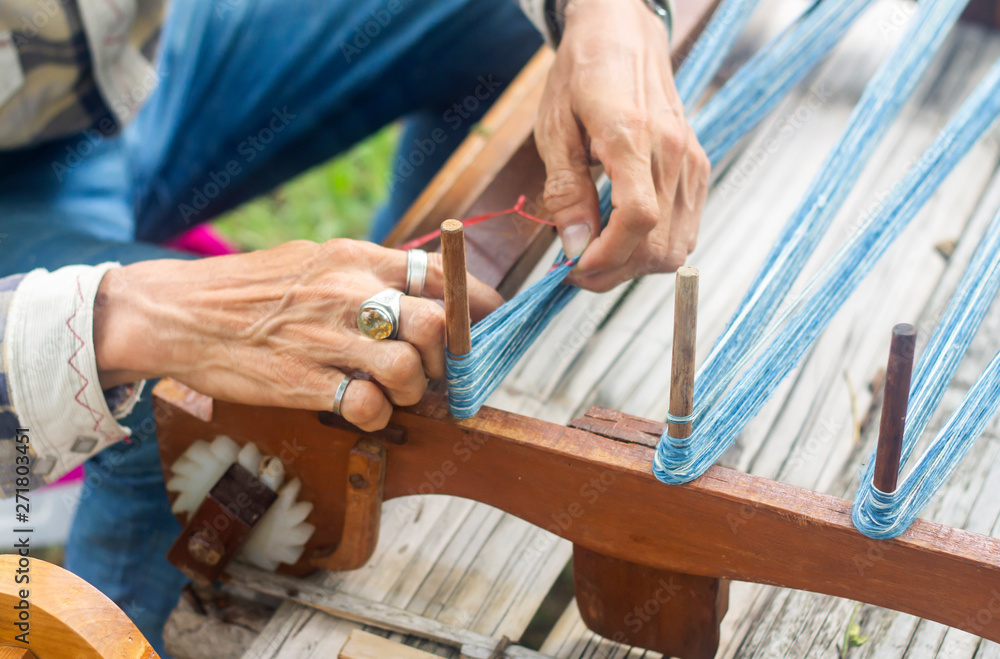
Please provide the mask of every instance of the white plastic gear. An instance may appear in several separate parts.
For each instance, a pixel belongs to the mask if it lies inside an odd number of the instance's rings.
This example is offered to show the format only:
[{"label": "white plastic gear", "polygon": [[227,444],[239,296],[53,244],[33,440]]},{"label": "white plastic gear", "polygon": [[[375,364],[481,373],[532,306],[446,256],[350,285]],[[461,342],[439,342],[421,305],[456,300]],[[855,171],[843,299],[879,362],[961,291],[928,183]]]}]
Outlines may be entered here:
[{"label": "white plastic gear", "polygon": [[229,467],[236,461],[240,448],[231,438],[219,435],[210,443],[203,440],[196,440],[172,466],[173,476],[166,484],[167,491],[180,493],[172,506],[172,511],[176,514],[186,513],[189,518],[196,511],[211,489]]},{"label": "white plastic gear", "polygon": [[238,554],[238,558],[263,569],[275,570],[280,563],[293,564],[299,560],[309,539],[315,531],[315,526],[304,521],[313,509],[313,503],[296,500],[301,487],[301,481],[296,477],[284,485],[278,493],[278,497],[256,525]]},{"label": "white plastic gear", "polygon": [[249,442],[240,449],[237,458],[237,462],[251,473],[257,476],[259,473],[261,461],[263,457],[261,452],[254,442]]},{"label": "white plastic gear", "polygon": [[284,466],[280,459],[264,455],[252,441],[241,448],[231,438],[220,435],[211,442],[196,440],[172,466],[174,475],[167,483],[168,490],[179,494],[172,507],[174,514],[185,513],[190,517],[196,511],[211,489],[233,463],[238,462],[273,490],[277,490],[279,496],[254,527],[236,558],[264,569],[274,570],[282,563],[294,564],[300,558],[309,539],[315,531],[315,526],[304,521],[313,509],[313,503],[296,500],[302,486],[298,478],[282,485],[284,478]]}]

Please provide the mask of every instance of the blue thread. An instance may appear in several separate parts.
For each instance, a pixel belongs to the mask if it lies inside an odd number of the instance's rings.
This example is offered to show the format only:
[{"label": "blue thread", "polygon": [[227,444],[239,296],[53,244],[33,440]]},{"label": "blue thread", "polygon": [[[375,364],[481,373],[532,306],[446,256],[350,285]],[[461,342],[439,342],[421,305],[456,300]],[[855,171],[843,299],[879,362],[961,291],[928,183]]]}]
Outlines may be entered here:
[{"label": "blue thread", "polygon": [[[681,442],[668,436],[661,439],[654,462],[654,472],[660,480],[672,483],[687,482],[702,474],[729,446],[750,418],[756,414],[773,393],[783,378],[793,369],[839,308],[944,179],[1000,113],[1000,66],[998,62],[970,96],[928,149],[893,191],[887,204],[867,221],[838,252],[834,259],[815,277],[781,320],[788,319],[760,355],[739,378],[721,401],[706,414],[691,437]],[[919,419],[906,431],[917,433],[944,391],[924,387],[943,387],[942,381],[950,378],[955,366],[941,366],[939,358],[955,347],[951,330],[959,321],[953,321],[943,329],[943,345],[935,343],[934,354],[919,371],[918,397],[917,414]],[[961,328],[968,333],[977,313],[985,313],[985,309],[975,308],[962,309],[959,305],[970,303],[961,297],[952,307],[968,315]],[[883,506],[884,510],[874,513],[873,523],[884,520],[891,510]],[[922,480],[921,493],[938,486],[931,480]],[[872,496],[876,508],[885,503],[877,496]],[[934,378],[923,374],[926,368],[937,374]],[[911,435],[907,456],[916,437]],[[981,301],[991,297],[988,287]],[[969,418],[976,416],[972,411],[965,411]],[[973,282],[986,287],[988,282]],[[979,272],[971,277],[982,279]]]},{"label": "blue thread", "polygon": [[859,15],[870,6],[872,0],[848,0],[840,3],[819,2],[812,5],[790,26],[746,62],[732,79],[719,90],[691,122],[701,144],[714,166],[756,125],[811,71],[840,40]]},{"label": "blue thread", "polygon": [[[879,539],[896,537],[906,530],[949,476],[981,434],[988,420],[994,416],[1000,403],[1000,353],[997,354],[911,471],[893,493],[883,493],[872,485],[875,458],[873,453],[861,477],[861,483],[855,497],[852,516],[855,525],[863,534]],[[900,464],[905,465],[943,396],[987,312],[1000,291],[1000,212],[985,233],[918,363],[912,380]],[[1000,96],[1000,64],[994,66],[991,95]],[[996,107],[982,112],[996,112]]]},{"label": "blue thread", "polygon": [[766,335],[767,325],[818,244],[879,143],[956,21],[968,0],[930,0],[919,3],[917,12],[895,49],[880,66],[868,84],[838,142],[828,155],[796,210],[788,220],[729,323],[696,375],[694,398],[696,414],[700,417],[719,400]]},{"label": "blue thread", "polygon": [[[690,438],[662,437],[653,463],[655,476],[668,483],[688,482],[702,473],[720,456],[798,362],[835,313],[938,186],[1000,112],[1000,63],[995,66],[920,160],[894,189],[890,203],[867,221],[776,321],[768,324],[877,145],[967,2],[963,0],[925,0],[898,48],[873,77],[842,136],[797,211],[789,221],[727,329],[699,373],[696,411],[687,416],[667,416],[670,423],[684,424],[706,415]],[[714,165],[822,58],[867,4],[867,0],[828,1],[811,6],[799,21],[754,57],[712,100],[692,123]],[[962,459],[1000,406],[1000,356],[999,352],[897,491],[889,495],[871,486],[875,456],[870,459],[854,504],[853,520],[861,532],[878,539],[902,534]],[[463,357],[447,356],[452,414],[460,419],[473,415],[548,323],[577,291],[561,282],[573,267],[562,254],[546,277],[473,328],[473,353]],[[1000,214],[996,215],[918,365],[912,389],[901,463],[905,464],[1000,287]],[[698,99],[757,0],[726,0],[712,21],[720,31],[709,30],[693,51],[690,71],[678,73],[678,86],[688,107]],[[611,211],[609,184],[600,185],[601,217],[606,223]],[[758,359],[749,364],[751,354],[773,336]],[[725,389],[749,365],[731,390]]]},{"label": "blue thread", "polygon": [[760,0],[723,0],[714,12],[712,17],[686,58],[675,78],[675,85],[680,98],[684,99],[685,112],[690,113],[710,83],[758,4]]},{"label": "blue thread", "polygon": [[[710,142],[713,130],[725,130],[725,138],[715,150],[713,165],[775,106],[808,71],[815,67],[871,0],[826,0],[812,6],[788,29],[769,43],[708,102],[702,112],[712,119],[699,131],[696,117],[693,123],[700,142]],[[555,268],[539,281],[496,310],[472,329],[472,352],[465,357],[447,356],[450,412],[455,418],[464,419],[474,415],[526,351],[532,342],[576,293],[578,289],[561,283],[571,268],[564,265],[565,256],[560,252]],[[687,95],[681,98],[690,104],[714,75],[724,55],[716,51],[730,48],[745,19],[719,19],[714,30],[701,37],[716,44],[712,48],[695,46],[677,75]],[[606,224],[612,211],[610,185],[606,178],[599,187],[602,222]],[[723,6],[737,13],[749,13],[757,0],[734,0],[747,6],[735,9],[730,1]],[[742,105],[731,103],[733,98],[751,97],[754,102]]]}]

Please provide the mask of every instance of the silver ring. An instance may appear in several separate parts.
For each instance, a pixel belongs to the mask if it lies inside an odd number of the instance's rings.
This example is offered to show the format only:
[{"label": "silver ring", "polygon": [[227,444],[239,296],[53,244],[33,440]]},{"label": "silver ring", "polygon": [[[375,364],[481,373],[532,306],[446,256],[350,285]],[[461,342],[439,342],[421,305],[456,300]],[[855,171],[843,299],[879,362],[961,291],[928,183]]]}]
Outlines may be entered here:
[{"label": "silver ring", "polygon": [[349,375],[346,375],[339,384],[334,397],[332,408],[332,412],[338,416],[342,416],[341,411],[342,400],[344,396],[348,386],[355,378]]},{"label": "silver ring", "polygon": [[427,251],[418,249],[412,249],[407,252],[407,265],[406,284],[404,290],[404,294],[416,297],[422,297],[426,278],[428,259]]},{"label": "silver ring", "polygon": [[400,311],[400,299],[404,293],[394,289],[386,289],[364,301],[361,306],[357,318],[357,324],[363,334],[374,340],[395,339],[398,334]]}]

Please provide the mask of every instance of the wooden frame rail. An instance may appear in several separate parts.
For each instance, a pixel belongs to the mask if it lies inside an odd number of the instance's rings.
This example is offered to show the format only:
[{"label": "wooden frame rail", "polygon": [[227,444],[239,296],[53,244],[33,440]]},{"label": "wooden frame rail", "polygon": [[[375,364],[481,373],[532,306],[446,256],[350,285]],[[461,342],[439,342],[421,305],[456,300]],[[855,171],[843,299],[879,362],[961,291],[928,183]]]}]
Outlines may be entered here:
[{"label": "wooden frame rail", "polygon": [[303,480],[302,498],[317,504],[309,521],[318,527],[304,558],[289,571],[301,573],[318,566],[309,559],[323,544],[337,544],[343,525],[342,489],[331,485],[347,479],[347,456],[361,435],[386,446],[385,500],[416,494],[445,494],[473,499],[497,507],[600,554],[663,570],[769,584],[850,598],[920,616],[1000,642],[1000,540],[920,520],[898,539],[878,541],[863,536],[852,526],[849,501],[716,466],[688,486],[668,486],[656,481],[651,472],[652,448],[664,425],[597,408],[570,428],[488,408],[466,422],[450,418],[445,397],[431,393],[416,407],[396,410],[391,420],[395,441],[346,426],[332,427],[321,423],[316,413],[251,407],[215,401],[211,422],[189,413],[183,400],[158,387],[155,393],[162,459],[168,466],[191,441],[225,433],[241,444],[250,441],[286,462],[286,472]]}]

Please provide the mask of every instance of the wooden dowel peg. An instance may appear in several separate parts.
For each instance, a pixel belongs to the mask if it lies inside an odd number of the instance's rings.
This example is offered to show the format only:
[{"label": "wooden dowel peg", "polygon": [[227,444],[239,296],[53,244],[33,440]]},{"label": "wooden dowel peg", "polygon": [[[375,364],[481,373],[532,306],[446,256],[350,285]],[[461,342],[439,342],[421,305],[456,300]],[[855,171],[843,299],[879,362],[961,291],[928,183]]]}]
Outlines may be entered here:
[{"label": "wooden dowel peg", "polygon": [[[695,267],[683,266],[677,270],[675,288],[674,324],[671,371],[670,400],[669,412],[673,417],[684,417],[692,414],[694,384],[699,273]],[[673,438],[686,438],[691,434],[692,424],[688,422],[683,424],[669,423],[669,433]]]},{"label": "wooden dowel peg", "polygon": [[916,328],[909,324],[898,324],[893,329],[884,387],[884,399],[880,422],[873,485],[882,492],[891,493],[896,490],[907,410],[915,348]]},{"label": "wooden dowel peg", "polygon": [[462,223],[454,219],[448,219],[441,224],[441,238],[444,280],[444,296],[446,320],[446,334],[448,350],[456,357],[467,355],[471,350],[471,322],[468,296],[464,231]]}]

